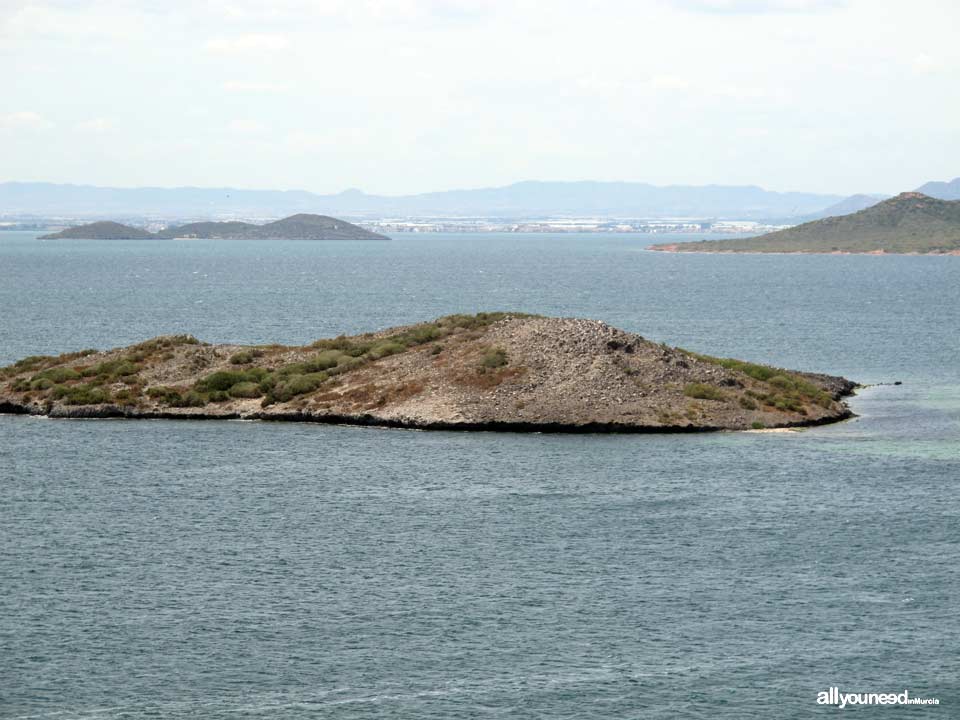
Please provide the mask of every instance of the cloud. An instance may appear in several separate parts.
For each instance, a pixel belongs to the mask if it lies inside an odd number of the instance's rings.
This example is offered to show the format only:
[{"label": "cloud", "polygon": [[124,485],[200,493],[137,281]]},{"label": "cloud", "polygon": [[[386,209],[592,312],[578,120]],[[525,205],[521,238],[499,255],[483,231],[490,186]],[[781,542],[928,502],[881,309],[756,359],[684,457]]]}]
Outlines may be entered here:
[{"label": "cloud", "polygon": [[27,5],[27,0],[0,0],[0,28],[2,28],[4,23],[8,20],[17,16]]},{"label": "cloud", "polygon": [[361,128],[334,128],[321,132],[295,131],[287,134],[284,141],[285,148],[290,152],[308,154],[318,154],[335,152],[368,146],[371,141],[371,136],[370,132]]},{"label": "cloud", "polygon": [[120,41],[142,31],[146,22],[146,17],[138,7],[123,4],[52,2],[48,0],[36,0],[24,3],[12,2],[13,9],[3,9],[8,0],[0,0],[0,28],[5,28],[9,34],[24,38],[40,39],[49,38],[64,42],[86,42],[91,39]]},{"label": "cloud", "polygon": [[28,4],[28,0],[0,0],[0,27],[9,18],[13,17],[20,13]]},{"label": "cloud", "polygon": [[788,96],[784,90],[776,88],[738,85],[725,83],[708,88],[708,92],[717,97],[738,101],[764,101],[785,100]]},{"label": "cloud", "polygon": [[847,0],[671,0],[671,4],[678,8],[696,12],[725,14],[804,13],[816,12],[836,9],[845,5]]},{"label": "cloud", "polygon": [[38,113],[30,111],[19,111],[0,115],[0,128],[16,130],[20,129],[37,130],[47,129],[53,126],[51,122]]},{"label": "cloud", "polygon": [[690,81],[682,77],[671,75],[660,75],[650,78],[649,85],[652,89],[659,90],[685,90],[691,87]]},{"label": "cloud", "polygon": [[232,93],[267,94],[274,94],[286,92],[290,87],[285,84],[266,82],[228,81],[223,83],[222,88],[226,91]]},{"label": "cloud", "polygon": [[255,120],[245,119],[234,119],[228,124],[227,128],[230,132],[238,134],[256,134],[264,131],[265,127],[259,122]]},{"label": "cloud", "polygon": [[101,117],[94,118],[78,123],[76,129],[82,132],[93,133],[103,133],[108,131],[113,128],[113,123],[109,119]]},{"label": "cloud", "polygon": [[254,23],[303,22],[307,20],[322,21],[329,25],[346,26],[366,26],[377,23],[395,24],[399,22],[417,24],[433,22],[446,23],[469,22],[496,11],[496,4],[488,0],[320,0],[273,0],[267,3],[260,0],[208,0],[208,6],[213,13],[235,22]]},{"label": "cloud", "polygon": [[239,54],[282,51],[289,47],[289,40],[287,36],[275,33],[245,33],[227,37],[221,36],[210,39],[206,44],[206,49],[210,52],[220,54]]},{"label": "cloud", "polygon": [[938,72],[943,69],[942,65],[936,58],[924,53],[916,56],[911,62],[911,66],[914,71],[919,74],[932,74]]}]

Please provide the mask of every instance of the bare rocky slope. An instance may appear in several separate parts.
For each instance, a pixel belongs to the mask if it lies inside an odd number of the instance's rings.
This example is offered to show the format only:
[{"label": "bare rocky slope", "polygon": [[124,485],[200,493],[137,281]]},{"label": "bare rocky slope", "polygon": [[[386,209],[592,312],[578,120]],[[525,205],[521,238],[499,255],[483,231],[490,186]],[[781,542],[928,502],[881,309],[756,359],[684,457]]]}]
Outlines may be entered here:
[{"label": "bare rocky slope", "polygon": [[189,336],[165,336],[123,349],[28,357],[0,371],[0,412],[66,417],[193,418],[288,420],[436,429],[591,432],[671,432],[791,427],[835,422],[853,415],[842,399],[857,386],[844,378],[796,372],[734,360],[714,358],[662,345],[594,320],[549,318],[505,313],[448,316],[432,322],[355,336],[321,340],[307,346],[206,345]]}]

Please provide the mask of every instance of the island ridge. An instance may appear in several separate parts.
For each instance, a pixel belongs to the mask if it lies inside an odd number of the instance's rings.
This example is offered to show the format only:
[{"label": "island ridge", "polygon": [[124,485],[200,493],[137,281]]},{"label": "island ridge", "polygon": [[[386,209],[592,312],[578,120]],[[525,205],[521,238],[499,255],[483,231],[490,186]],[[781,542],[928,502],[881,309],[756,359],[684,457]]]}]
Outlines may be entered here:
[{"label": "island ridge", "polygon": [[444,316],[436,321],[354,336],[320,340],[305,346],[208,345],[188,336],[165,336],[126,348],[26,358],[0,371],[0,412],[67,417],[193,418],[291,420],[432,429],[598,432],[676,432],[793,427],[839,421],[853,414],[842,400],[857,386],[844,378],[790,371],[731,359],[715,358],[653,342],[594,320],[550,318],[513,313]]}]

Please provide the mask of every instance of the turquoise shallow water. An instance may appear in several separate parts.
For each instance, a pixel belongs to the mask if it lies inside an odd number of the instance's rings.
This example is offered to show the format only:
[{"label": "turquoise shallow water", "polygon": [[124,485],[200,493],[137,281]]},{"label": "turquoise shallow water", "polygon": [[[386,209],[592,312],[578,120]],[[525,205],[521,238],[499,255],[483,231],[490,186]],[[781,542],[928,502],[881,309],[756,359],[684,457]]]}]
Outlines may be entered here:
[{"label": "turquoise shallow water", "polygon": [[[816,693],[829,687],[938,696],[942,705],[921,711],[951,718],[960,702],[960,628],[955,617],[960,586],[960,346],[960,265],[956,258],[661,255],[647,252],[643,236],[400,236],[393,243],[39,242],[26,233],[0,233],[0,363],[35,353],[125,344],[164,332],[191,332],[209,341],[295,342],[458,312],[502,308],[600,318],[654,339],[708,352],[904,385],[869,388],[852,401],[857,420],[801,433],[622,437],[435,433],[263,423],[72,421],[0,416],[0,588],[0,717],[139,718],[335,717],[340,718],[800,718],[838,712],[815,706]],[[898,717],[896,709],[867,708],[860,716]]]}]

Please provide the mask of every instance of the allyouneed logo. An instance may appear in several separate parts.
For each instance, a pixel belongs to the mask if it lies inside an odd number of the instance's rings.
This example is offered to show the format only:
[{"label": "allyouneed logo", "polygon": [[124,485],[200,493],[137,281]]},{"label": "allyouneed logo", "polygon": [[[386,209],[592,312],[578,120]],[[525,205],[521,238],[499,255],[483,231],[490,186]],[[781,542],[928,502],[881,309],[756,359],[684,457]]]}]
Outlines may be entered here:
[{"label": "allyouneed logo", "polygon": [[841,693],[838,687],[832,687],[825,691],[819,691],[817,697],[817,704],[824,705],[838,705],[841,709],[849,705],[939,705],[939,698],[911,698],[907,689],[899,693]]}]

